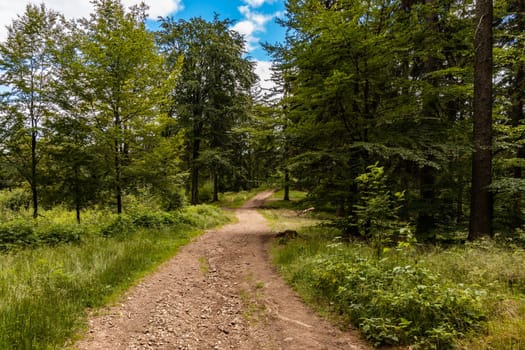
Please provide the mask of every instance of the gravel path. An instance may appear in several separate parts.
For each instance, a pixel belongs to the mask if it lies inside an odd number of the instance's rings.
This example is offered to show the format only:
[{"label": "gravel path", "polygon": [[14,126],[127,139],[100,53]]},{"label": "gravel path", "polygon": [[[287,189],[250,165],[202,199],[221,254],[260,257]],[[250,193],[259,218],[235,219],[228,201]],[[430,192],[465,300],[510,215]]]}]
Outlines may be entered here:
[{"label": "gravel path", "polygon": [[361,350],[369,348],[354,334],[340,331],[310,311],[275,272],[269,262],[268,245],[273,235],[267,226],[265,219],[255,210],[272,192],[263,192],[246,203],[244,207],[236,211],[239,222],[214,231],[209,231],[184,248],[173,258],[127,293],[119,304],[100,311],[100,315],[91,319],[87,336],[75,345],[77,349],[237,349],[253,350],[258,349],[330,349]]}]

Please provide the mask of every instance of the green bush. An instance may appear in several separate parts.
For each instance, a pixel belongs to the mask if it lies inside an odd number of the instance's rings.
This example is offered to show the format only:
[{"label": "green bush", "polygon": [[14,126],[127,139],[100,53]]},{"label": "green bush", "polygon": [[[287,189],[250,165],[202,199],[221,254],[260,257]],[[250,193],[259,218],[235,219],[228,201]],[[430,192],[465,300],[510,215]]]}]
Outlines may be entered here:
[{"label": "green bush", "polygon": [[166,212],[158,211],[153,212],[151,211],[147,211],[140,214],[134,215],[132,221],[134,225],[138,227],[149,228],[160,228],[164,226],[172,225],[176,223],[176,219],[175,215]]},{"label": "green bush", "polygon": [[298,253],[290,253],[286,247],[277,254],[287,257],[277,261],[289,263],[291,268],[288,277],[293,284],[306,288],[311,300],[321,300],[344,319],[356,325],[365,337],[375,345],[411,345],[415,348],[427,348],[444,349],[453,348],[456,340],[482,328],[486,319],[481,303],[484,301],[485,292],[472,287],[451,282],[423,267],[404,264],[402,260],[393,253],[380,260],[372,256],[353,253],[342,245],[334,244],[329,248],[321,249],[317,254],[309,255],[303,244],[294,248]]},{"label": "green bush", "polygon": [[209,181],[207,181],[200,186],[199,187],[199,193],[198,198],[199,202],[203,203],[207,203],[212,201],[213,197],[213,182]]},{"label": "green bush", "polygon": [[0,191],[0,208],[6,210],[11,210],[16,211],[20,210],[24,208],[28,209],[31,203],[31,193],[23,188],[16,188],[11,190],[4,190]]},{"label": "green bush", "polygon": [[81,238],[84,233],[83,227],[79,225],[74,223],[70,224],[59,223],[57,224],[50,224],[43,226],[41,225],[36,228],[36,233],[39,239],[39,243],[47,245],[57,245],[63,243],[77,243],[81,241]]},{"label": "green bush", "polygon": [[100,233],[102,236],[109,237],[114,237],[123,235],[134,232],[135,226],[132,218],[126,215],[119,215],[116,216],[101,228]]},{"label": "green bush", "polygon": [[22,219],[19,219],[0,224],[0,250],[4,251],[12,249],[18,247],[26,247],[39,244],[39,239],[34,230],[33,223]]}]

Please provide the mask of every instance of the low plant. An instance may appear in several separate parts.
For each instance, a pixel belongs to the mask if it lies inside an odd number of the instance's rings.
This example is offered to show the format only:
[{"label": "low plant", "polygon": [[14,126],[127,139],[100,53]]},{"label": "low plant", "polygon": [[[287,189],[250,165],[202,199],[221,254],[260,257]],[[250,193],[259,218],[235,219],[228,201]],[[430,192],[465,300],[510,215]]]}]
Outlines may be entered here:
[{"label": "low plant", "polygon": [[[308,303],[321,313],[328,314],[344,325],[350,323],[359,328],[363,335],[374,345],[410,345],[412,349],[523,349],[525,342],[525,301],[523,297],[525,271],[521,268],[525,262],[525,253],[519,249],[501,246],[491,241],[484,241],[446,248],[419,244],[409,239],[383,250],[381,257],[377,257],[376,248],[362,241],[344,241],[337,229],[318,226],[298,229],[299,237],[274,246],[273,253],[274,261],[286,279]],[[286,217],[282,216],[275,221],[286,222]],[[278,216],[277,210],[273,215]]]}]

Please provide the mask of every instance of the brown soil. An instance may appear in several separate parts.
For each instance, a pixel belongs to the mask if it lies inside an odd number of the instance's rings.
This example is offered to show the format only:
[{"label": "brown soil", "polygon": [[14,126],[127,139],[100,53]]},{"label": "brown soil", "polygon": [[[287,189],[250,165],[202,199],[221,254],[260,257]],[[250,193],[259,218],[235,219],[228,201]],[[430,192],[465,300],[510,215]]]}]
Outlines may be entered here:
[{"label": "brown soil", "polygon": [[236,211],[239,222],[205,234],[184,248],[173,258],[127,293],[118,305],[99,311],[100,316],[91,318],[87,336],[75,345],[79,349],[233,349],[368,349],[369,347],[353,333],[341,331],[309,310],[275,272],[269,261],[268,248],[273,235],[267,226],[265,219],[255,210],[272,192],[263,192],[246,203],[244,207]]}]

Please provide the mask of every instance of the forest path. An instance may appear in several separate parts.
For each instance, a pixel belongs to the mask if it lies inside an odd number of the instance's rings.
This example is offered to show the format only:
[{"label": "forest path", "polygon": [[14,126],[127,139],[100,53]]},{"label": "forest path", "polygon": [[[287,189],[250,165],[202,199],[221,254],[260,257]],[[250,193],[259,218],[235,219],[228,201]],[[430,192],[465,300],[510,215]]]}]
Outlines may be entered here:
[{"label": "forest path", "polygon": [[340,331],[308,309],[276,273],[269,261],[268,250],[270,241],[273,236],[264,219],[256,210],[273,192],[267,191],[259,194],[236,211],[238,223],[228,225],[214,231],[209,231],[181,249],[179,253],[127,293],[119,304],[100,311],[100,315],[90,319],[88,336],[76,344],[76,349],[196,349],[244,349],[248,350],[301,349],[368,349],[367,345],[354,334]]}]

